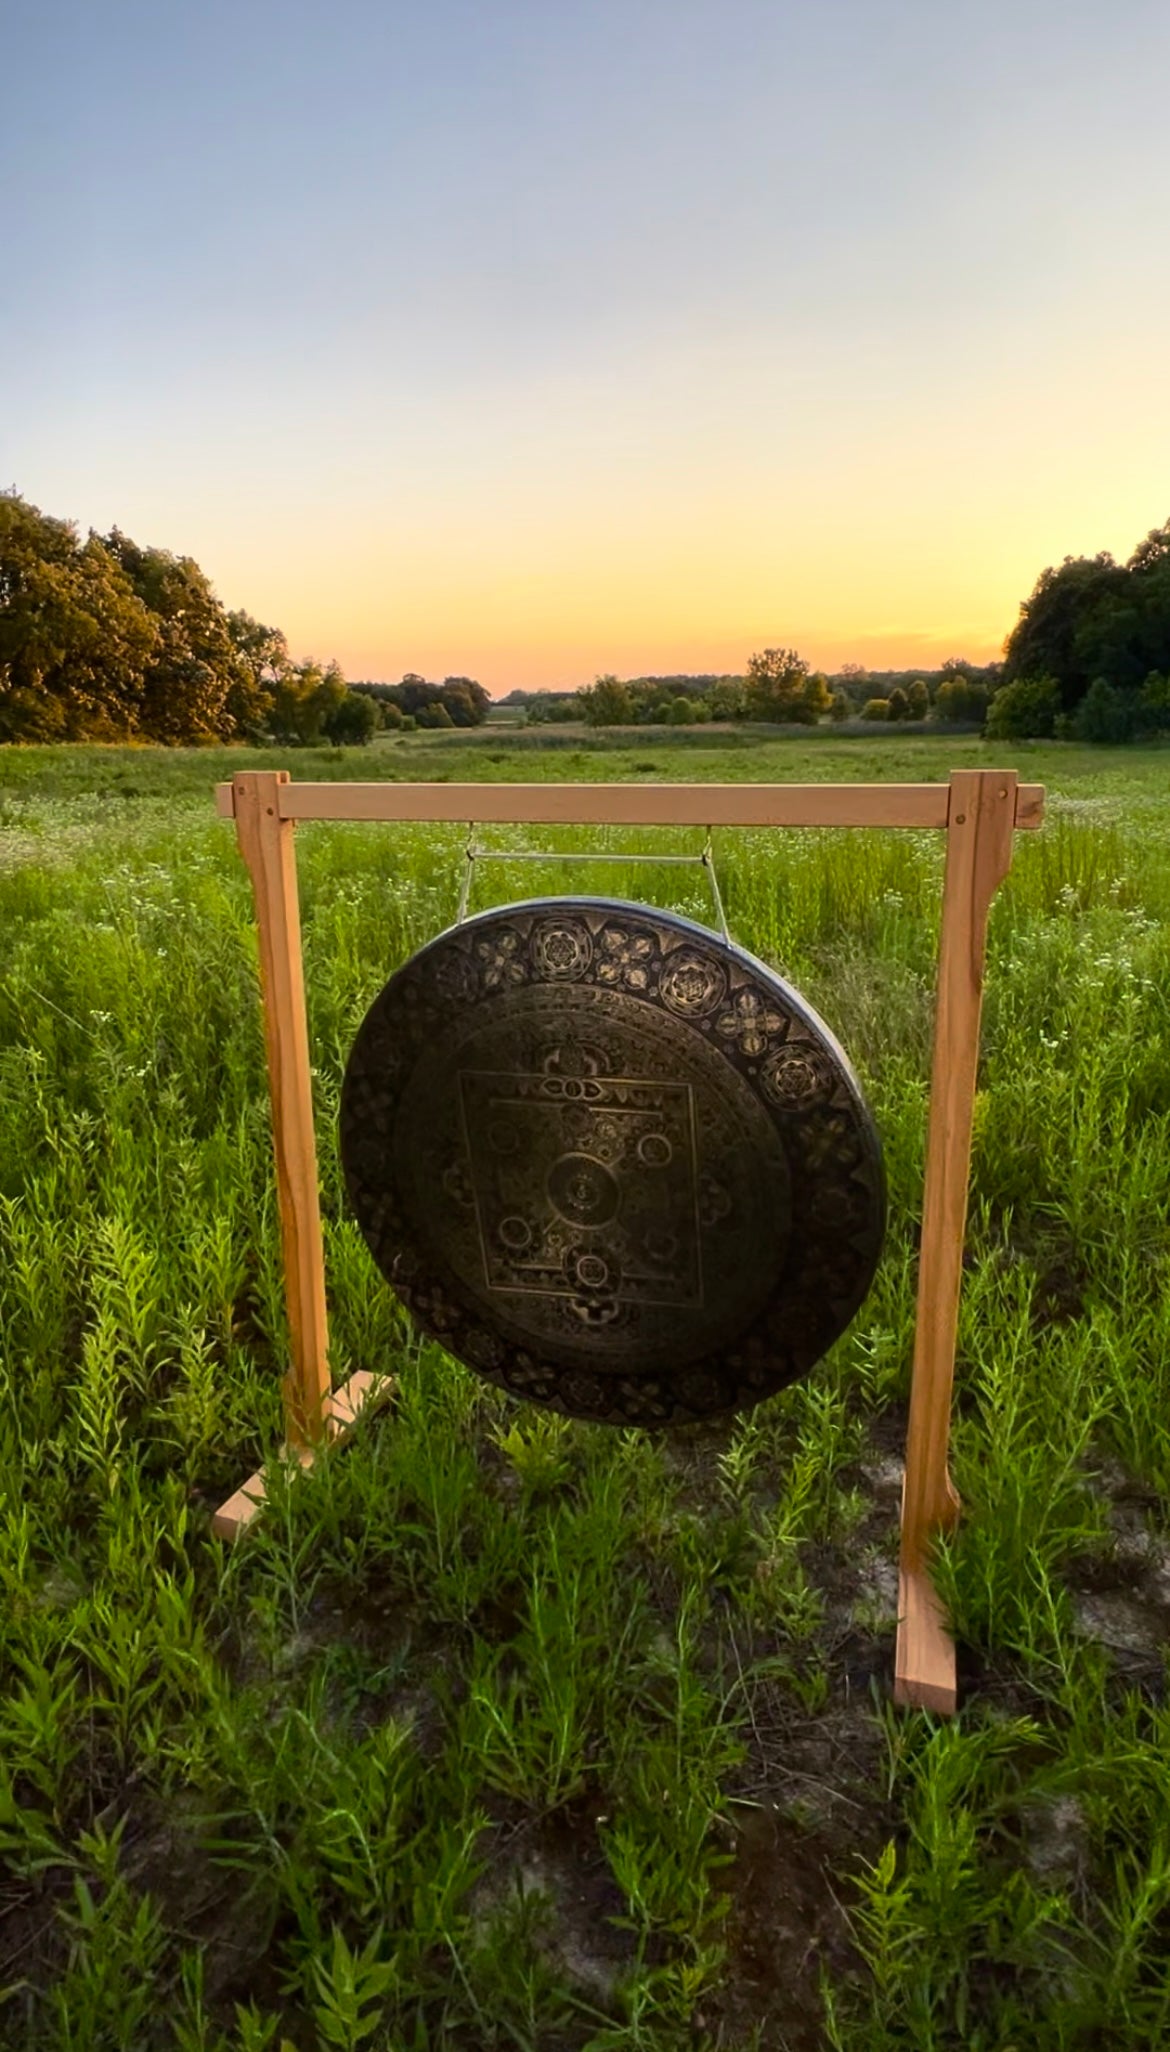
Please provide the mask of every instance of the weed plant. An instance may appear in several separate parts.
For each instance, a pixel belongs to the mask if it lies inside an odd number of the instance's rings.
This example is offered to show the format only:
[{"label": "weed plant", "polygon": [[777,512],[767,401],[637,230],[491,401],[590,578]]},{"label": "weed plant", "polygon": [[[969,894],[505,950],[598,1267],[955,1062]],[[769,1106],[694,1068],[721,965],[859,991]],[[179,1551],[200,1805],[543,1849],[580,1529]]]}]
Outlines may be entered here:
[{"label": "weed plant", "polygon": [[[347,1214],[334,1141],[339,1080],[357,1024],[389,971],[454,916],[463,831],[305,826],[298,843],[335,1374],[394,1372],[400,1393],[343,1451],[292,1477],[276,1458],[286,1332],[249,884],[209,790],[243,758],[208,751],[0,750],[0,2044],[14,2052],[240,2052],[459,2047],[608,2052],[834,2047],[839,2052],[1082,2052],[1170,2044],[1170,1187],[1170,757],[1028,746],[1017,759],[1052,794],[1044,832],[1023,837],[992,917],[956,1398],[954,1469],[966,1512],[934,1568],[960,1641],[962,1711],[948,1723],[890,1708],[899,1478],[911,1339],[942,849],[928,833],[723,833],[715,853],[734,937],[798,983],[852,1053],[882,1127],[892,1199],[889,1245],[868,1304],[815,1376],[741,1419],[665,1436],[606,1431],[519,1408],[412,1335]],[[513,750],[498,731],[471,744],[388,743],[364,758],[302,757],[299,775],[933,777],[983,756],[974,740],[715,742]],[[549,864],[485,867],[474,902],[566,890],[649,899],[709,921],[702,875],[634,861],[680,837],[596,834],[628,867],[570,868],[555,858],[587,837],[548,833]],[[234,1551],[209,1538],[209,1511],[267,1459],[269,1509]]]}]

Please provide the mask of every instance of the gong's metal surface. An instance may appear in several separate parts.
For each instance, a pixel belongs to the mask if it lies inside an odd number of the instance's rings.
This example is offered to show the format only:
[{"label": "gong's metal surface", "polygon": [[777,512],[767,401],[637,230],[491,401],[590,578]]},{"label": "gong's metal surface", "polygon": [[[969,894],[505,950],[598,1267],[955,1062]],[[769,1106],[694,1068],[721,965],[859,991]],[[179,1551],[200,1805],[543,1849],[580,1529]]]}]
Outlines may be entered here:
[{"label": "gong's metal surface", "polygon": [[878,1136],[846,1057],[823,1023],[793,989],[751,956],[686,919],[645,906],[582,897],[497,907],[444,933],[400,967],[371,1006],[351,1050],[341,1097],[341,1153],[353,1210],[377,1263],[420,1327],[470,1367],[515,1395],[579,1417],[640,1426],[686,1421],[750,1405],[806,1372],[848,1324],[868,1291],[883,1239],[885,1196]]}]

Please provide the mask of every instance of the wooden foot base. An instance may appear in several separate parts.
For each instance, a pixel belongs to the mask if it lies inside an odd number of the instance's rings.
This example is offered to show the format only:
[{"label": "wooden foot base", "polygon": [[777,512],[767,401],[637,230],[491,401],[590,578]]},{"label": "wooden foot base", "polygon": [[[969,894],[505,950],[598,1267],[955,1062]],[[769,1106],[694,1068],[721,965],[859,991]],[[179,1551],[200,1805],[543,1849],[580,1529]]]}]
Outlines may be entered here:
[{"label": "wooden foot base", "polygon": [[958,1707],[955,1646],[945,1625],[941,1604],[926,1573],[902,1569],[899,1577],[898,1623],[895,1659],[894,1700],[900,1706],[924,1709],[951,1716]]},{"label": "wooden foot base", "polygon": [[[358,1418],[365,1409],[379,1407],[391,1397],[396,1386],[394,1377],[376,1375],[371,1371],[359,1371],[332,1393],[328,1401],[328,1424],[322,1447],[343,1444],[351,1435]],[[266,1489],[263,1470],[248,1479],[212,1516],[211,1531],[217,1537],[230,1542],[240,1538],[262,1509],[266,1500]],[[312,1446],[291,1447],[286,1444],[282,1450],[285,1457],[298,1460],[302,1467],[310,1467],[321,1448]]]}]

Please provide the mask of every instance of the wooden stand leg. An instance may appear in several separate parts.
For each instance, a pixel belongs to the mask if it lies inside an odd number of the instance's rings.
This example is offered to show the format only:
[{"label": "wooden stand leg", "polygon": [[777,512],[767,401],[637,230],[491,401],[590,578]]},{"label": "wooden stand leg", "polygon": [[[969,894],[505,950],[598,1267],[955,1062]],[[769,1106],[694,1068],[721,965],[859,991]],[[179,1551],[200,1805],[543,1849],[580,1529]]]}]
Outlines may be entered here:
[{"label": "wooden stand leg", "polygon": [[277,794],[288,772],[241,774],[235,778],[237,838],[252,878],[259,938],[260,966],[292,1361],[283,1383],[287,1440],[294,1449],[322,1439],[330,1387],[323,1245],[320,1217],[293,824],[279,818]]},{"label": "wooden stand leg", "polygon": [[[386,1396],[393,1384],[366,1372],[355,1374],[339,1392],[331,1392],[324,1273],[298,899],[292,822],[279,817],[277,791],[290,780],[284,772],[241,773],[233,780],[238,842],[252,878],[259,937],[260,967],[292,1364],[282,1383],[286,1452],[307,1466],[321,1443],[347,1436],[364,1402]],[[264,1500],[263,1476],[257,1473],[214,1514],[211,1528],[220,1538],[236,1538],[255,1517]]]},{"label": "wooden stand leg", "polygon": [[[377,1408],[390,1399],[396,1387],[396,1378],[375,1376],[372,1371],[358,1371],[328,1399],[327,1436],[330,1444],[343,1444],[351,1435],[358,1418],[364,1410]],[[266,1484],[263,1471],[257,1471],[213,1514],[211,1532],[222,1540],[233,1541],[241,1537],[266,1503]],[[311,1446],[292,1447],[286,1443],[284,1453],[305,1468],[312,1465],[317,1449]]]},{"label": "wooden stand leg", "polygon": [[895,1702],[951,1714],[957,1702],[955,1653],[928,1570],[933,1536],[952,1527],[960,1506],[946,1469],[976,1081],[987,918],[991,899],[1010,866],[1015,820],[1017,777],[1007,772],[955,772],[951,778],[915,1337],[901,1533],[899,1609],[894,1688]]}]

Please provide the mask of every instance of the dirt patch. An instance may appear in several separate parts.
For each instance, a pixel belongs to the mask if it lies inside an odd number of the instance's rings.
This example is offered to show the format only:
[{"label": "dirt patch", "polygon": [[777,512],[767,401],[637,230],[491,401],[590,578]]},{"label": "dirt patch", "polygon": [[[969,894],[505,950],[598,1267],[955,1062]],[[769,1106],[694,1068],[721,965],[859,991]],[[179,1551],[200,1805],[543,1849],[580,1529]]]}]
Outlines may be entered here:
[{"label": "dirt patch", "polygon": [[[205,1999],[227,2022],[236,2002],[255,2000],[290,2013],[275,1965],[271,1906],[217,1866],[204,1842],[202,1815],[193,1799],[162,1797],[132,1778],[117,1801],[109,1803],[94,1821],[109,1830],[123,1823],[119,1872],[134,1892],[151,1896],[171,1937],[186,1945],[198,1945],[203,1959]],[[18,1990],[4,2010],[4,2028],[14,2028],[20,2016],[27,2031],[33,2030],[38,1998],[66,1970],[70,1940],[54,1914],[74,1896],[74,1877],[65,1869],[53,1869],[36,1878],[17,1900],[0,1898],[0,1985]]]},{"label": "dirt patch", "polygon": [[775,1808],[740,1813],[736,1830],[734,1863],[723,1880],[731,1901],[728,1919],[729,1970],[718,2000],[703,2004],[701,2022],[715,2028],[715,2044],[729,2047],[747,2043],[756,2029],[761,2052],[821,2052],[824,2043],[821,1977],[826,1972],[837,1978],[858,1968],[850,1942],[847,1919],[839,1897],[843,1844],[840,1833],[806,1828]]},{"label": "dirt patch", "polygon": [[1052,1326],[1061,1326],[1074,1322],[1083,1315],[1088,1276],[1083,1264],[1070,1255],[1039,1267],[1032,1303],[1031,1314],[1034,1330],[1040,1331]]},{"label": "dirt patch", "polygon": [[1160,1506],[1156,1494],[1135,1481],[1118,1463],[1105,1459],[1094,1464],[1093,1485],[1104,1506],[1107,1525],[1104,1547],[1072,1563],[1068,1575],[1077,1630],[1106,1649],[1120,1678],[1160,1698],[1166,1687],[1165,1647],[1170,1638],[1170,1541],[1158,1527]]},{"label": "dirt patch", "polygon": [[472,1923],[486,1940],[492,1927],[522,1908],[539,1912],[528,1920],[530,1941],[543,1962],[591,2004],[606,2012],[615,2010],[616,1990],[636,1961],[634,1934],[620,1925],[627,1907],[604,1856],[597,1829],[602,1816],[596,1799],[582,1798],[539,1820],[502,1811],[487,1849],[486,1869],[471,1898]]}]

